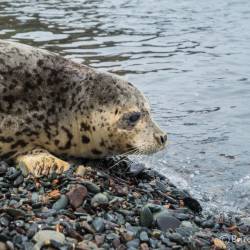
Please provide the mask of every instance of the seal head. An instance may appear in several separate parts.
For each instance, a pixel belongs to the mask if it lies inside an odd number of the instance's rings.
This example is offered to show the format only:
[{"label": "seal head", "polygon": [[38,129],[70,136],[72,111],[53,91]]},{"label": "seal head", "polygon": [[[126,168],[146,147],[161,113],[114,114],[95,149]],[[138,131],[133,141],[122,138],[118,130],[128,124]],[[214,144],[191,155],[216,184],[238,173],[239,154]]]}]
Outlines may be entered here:
[{"label": "seal head", "polygon": [[79,148],[84,148],[84,154],[91,158],[97,158],[105,156],[125,154],[150,154],[162,150],[165,146],[167,140],[167,136],[157,125],[152,119],[150,113],[150,107],[148,101],[140,91],[130,83],[123,79],[113,74],[95,71],[95,74],[92,75],[92,84],[87,84],[88,88],[83,88],[79,95],[79,100],[85,99],[78,111],[76,110],[77,123],[79,124],[79,136],[80,140],[78,144],[83,144]]}]

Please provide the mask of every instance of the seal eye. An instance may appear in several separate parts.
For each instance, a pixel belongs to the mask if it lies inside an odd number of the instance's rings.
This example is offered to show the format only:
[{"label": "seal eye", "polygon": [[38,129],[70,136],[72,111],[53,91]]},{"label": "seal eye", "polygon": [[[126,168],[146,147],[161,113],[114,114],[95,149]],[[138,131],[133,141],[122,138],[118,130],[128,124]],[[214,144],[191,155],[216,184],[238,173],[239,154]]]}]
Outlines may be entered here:
[{"label": "seal eye", "polygon": [[141,113],[139,112],[135,112],[131,114],[128,118],[129,122],[131,123],[135,123],[140,119],[141,115]]}]

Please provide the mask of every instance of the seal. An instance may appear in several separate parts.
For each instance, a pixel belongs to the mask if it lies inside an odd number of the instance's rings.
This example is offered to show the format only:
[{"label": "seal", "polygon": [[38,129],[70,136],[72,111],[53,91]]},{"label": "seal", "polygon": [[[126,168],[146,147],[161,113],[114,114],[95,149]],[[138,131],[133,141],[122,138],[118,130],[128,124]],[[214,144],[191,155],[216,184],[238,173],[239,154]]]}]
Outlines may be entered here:
[{"label": "seal", "polygon": [[61,159],[65,157],[102,158],[115,155],[142,154],[150,154],[161,150],[165,147],[167,139],[166,133],[162,131],[152,119],[150,115],[150,107],[148,101],[140,91],[129,82],[114,74],[100,71],[78,63],[51,52],[18,43],[0,40],[0,158],[5,160],[12,159],[19,163],[23,162],[34,175],[44,175],[55,171],[59,173],[69,169],[69,163]]}]

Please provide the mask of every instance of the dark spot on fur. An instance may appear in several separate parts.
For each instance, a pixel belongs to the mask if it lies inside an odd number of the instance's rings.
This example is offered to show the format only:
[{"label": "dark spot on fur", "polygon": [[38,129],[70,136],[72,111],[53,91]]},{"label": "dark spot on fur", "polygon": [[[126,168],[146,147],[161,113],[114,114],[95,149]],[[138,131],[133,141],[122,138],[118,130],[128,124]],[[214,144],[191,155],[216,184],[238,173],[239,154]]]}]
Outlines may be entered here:
[{"label": "dark spot on fur", "polygon": [[93,154],[97,155],[101,155],[102,153],[102,152],[96,149],[93,149],[91,150]]},{"label": "dark spot on fur", "polygon": [[86,131],[90,131],[90,126],[87,124],[83,122],[81,124],[81,132],[82,130]]},{"label": "dark spot on fur", "polygon": [[11,145],[11,149],[14,149],[20,146],[20,147],[24,147],[28,145],[28,143],[23,140],[18,140],[18,141]]},{"label": "dark spot on fur", "polygon": [[101,148],[102,147],[105,147],[105,143],[103,139],[102,139],[100,143]]},{"label": "dark spot on fur", "polygon": [[89,137],[88,137],[84,135],[82,137],[82,143],[87,144],[91,141],[90,140]]},{"label": "dark spot on fur", "polygon": [[40,67],[42,67],[44,63],[42,59],[40,59],[37,61],[37,65]]},{"label": "dark spot on fur", "polygon": [[64,146],[58,147],[59,149],[64,150],[69,149],[71,146],[71,144],[73,136],[71,132],[66,128],[63,126],[60,128],[66,133],[67,137],[67,141]]},{"label": "dark spot on fur", "polygon": [[4,143],[9,143],[13,141],[14,141],[12,137],[6,137],[0,136],[0,141]]},{"label": "dark spot on fur", "polygon": [[1,155],[1,159],[6,159],[10,158],[18,152],[16,151],[11,151],[7,153]]}]

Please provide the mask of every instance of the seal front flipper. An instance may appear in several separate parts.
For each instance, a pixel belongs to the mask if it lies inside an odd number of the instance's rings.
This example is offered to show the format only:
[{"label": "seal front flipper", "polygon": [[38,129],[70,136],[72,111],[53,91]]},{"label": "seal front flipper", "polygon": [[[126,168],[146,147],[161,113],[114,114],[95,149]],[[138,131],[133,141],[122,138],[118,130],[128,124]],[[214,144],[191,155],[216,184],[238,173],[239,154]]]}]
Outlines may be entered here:
[{"label": "seal front flipper", "polygon": [[26,154],[18,156],[15,161],[19,164],[24,164],[29,172],[33,174],[33,175],[37,177],[51,174],[51,173],[55,172],[59,174],[64,172],[68,170],[70,166],[70,164],[54,156],[47,151],[42,149],[34,149]]}]

